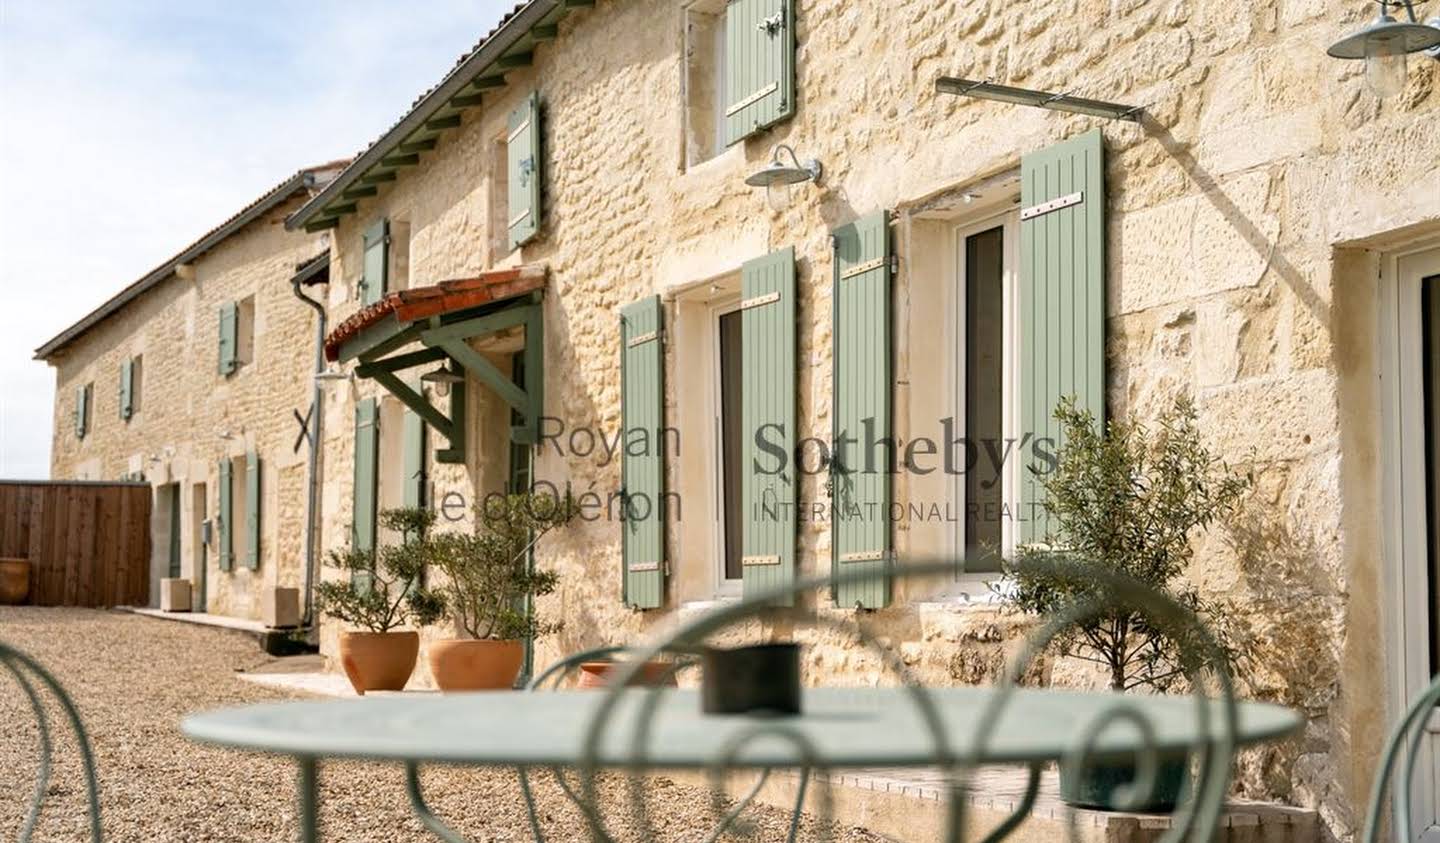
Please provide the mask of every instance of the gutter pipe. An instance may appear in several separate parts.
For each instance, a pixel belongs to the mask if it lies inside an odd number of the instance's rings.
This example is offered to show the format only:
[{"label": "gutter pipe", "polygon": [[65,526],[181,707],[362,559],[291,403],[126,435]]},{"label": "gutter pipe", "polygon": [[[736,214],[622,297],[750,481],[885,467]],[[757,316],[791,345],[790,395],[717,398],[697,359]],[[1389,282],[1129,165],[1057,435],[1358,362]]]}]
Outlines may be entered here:
[{"label": "gutter pipe", "polygon": [[[314,616],[314,587],[316,580],[317,543],[320,502],[320,480],[319,465],[320,447],[323,440],[324,394],[322,382],[312,376],[312,422],[307,469],[307,495],[305,533],[305,565],[302,628],[312,628]],[[302,292],[300,277],[292,278],[292,291],[296,297],[314,309],[318,316],[315,344],[315,375],[325,371],[324,342],[327,331],[327,313],[323,304]]]}]

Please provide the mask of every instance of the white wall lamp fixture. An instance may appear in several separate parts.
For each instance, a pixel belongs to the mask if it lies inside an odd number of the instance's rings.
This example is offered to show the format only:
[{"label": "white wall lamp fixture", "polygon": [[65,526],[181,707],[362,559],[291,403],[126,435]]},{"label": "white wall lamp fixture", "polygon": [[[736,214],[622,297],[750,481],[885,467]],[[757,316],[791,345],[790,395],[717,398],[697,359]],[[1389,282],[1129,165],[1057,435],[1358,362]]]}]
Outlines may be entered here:
[{"label": "white wall lamp fixture", "polygon": [[447,363],[442,363],[439,367],[421,375],[420,380],[433,386],[437,396],[444,397],[449,394],[453,384],[464,382],[464,375],[450,369]]},{"label": "white wall lamp fixture", "polygon": [[[1334,42],[1326,51],[1333,58],[1365,61],[1365,81],[1368,88],[1381,99],[1400,93],[1406,84],[1408,57],[1410,53],[1423,52],[1435,59],[1440,59],[1440,15],[1422,23],[1415,16],[1411,0],[1375,0],[1379,8],[1378,16],[1363,28]],[[1406,20],[1398,20],[1389,13],[1404,8]]]},{"label": "white wall lamp fixture", "polygon": [[[801,163],[792,147],[779,143],[766,167],[748,176],[744,181],[748,186],[765,188],[767,202],[773,210],[782,211],[789,207],[791,185],[812,181],[818,182],[824,168],[816,158]],[[783,160],[782,153],[788,153],[790,161],[788,165]]]}]

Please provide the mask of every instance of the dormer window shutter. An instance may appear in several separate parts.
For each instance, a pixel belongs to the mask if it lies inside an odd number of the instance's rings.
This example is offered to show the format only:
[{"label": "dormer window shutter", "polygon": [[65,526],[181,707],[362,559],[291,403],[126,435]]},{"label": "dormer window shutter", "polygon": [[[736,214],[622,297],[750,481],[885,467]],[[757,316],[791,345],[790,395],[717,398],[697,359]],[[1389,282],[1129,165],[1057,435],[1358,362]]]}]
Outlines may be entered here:
[{"label": "dormer window shutter", "polygon": [[219,327],[218,370],[221,375],[229,375],[236,370],[238,361],[237,352],[238,317],[238,304],[232,301],[221,305],[219,311]]},{"label": "dormer window shutter", "polygon": [[88,431],[89,405],[89,386],[77,387],[75,405],[75,431],[77,438],[83,439]]},{"label": "dormer window shutter", "polygon": [[124,420],[129,420],[133,415],[133,389],[134,359],[130,358],[122,363],[120,373],[119,415]]},{"label": "dormer window shutter", "polygon": [[535,238],[539,232],[541,215],[542,152],[539,99],[538,92],[532,92],[523,103],[510,113],[507,124],[507,202],[508,242],[512,249]]},{"label": "dormer window shutter", "polygon": [[387,291],[388,277],[388,248],[389,242],[388,219],[381,219],[369,227],[364,234],[363,247],[363,275],[360,285],[360,300],[362,306],[369,306],[379,301]]},{"label": "dormer window shutter", "polygon": [[793,115],[795,108],[795,52],[793,0],[730,0],[725,17],[725,85],[724,138],[727,146]]}]

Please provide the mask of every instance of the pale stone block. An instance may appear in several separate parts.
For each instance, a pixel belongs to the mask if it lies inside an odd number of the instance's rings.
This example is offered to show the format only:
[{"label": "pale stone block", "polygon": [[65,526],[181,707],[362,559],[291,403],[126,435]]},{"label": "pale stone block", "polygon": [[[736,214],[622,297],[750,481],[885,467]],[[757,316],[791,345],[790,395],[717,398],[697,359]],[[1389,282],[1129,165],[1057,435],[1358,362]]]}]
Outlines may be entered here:
[{"label": "pale stone block", "polygon": [[184,578],[167,578],[161,579],[160,600],[160,607],[162,611],[171,612],[187,612],[191,610],[191,584],[189,580]]},{"label": "pale stone block", "polygon": [[1194,362],[1197,388],[1205,388],[1233,382],[1239,372],[1241,335],[1248,321],[1244,313],[1231,306],[1223,299],[1206,300],[1197,308],[1195,354]]},{"label": "pale stone block", "polygon": [[272,628],[286,628],[299,626],[299,589],[283,587],[267,587],[262,591],[261,602],[261,619],[265,626]]}]

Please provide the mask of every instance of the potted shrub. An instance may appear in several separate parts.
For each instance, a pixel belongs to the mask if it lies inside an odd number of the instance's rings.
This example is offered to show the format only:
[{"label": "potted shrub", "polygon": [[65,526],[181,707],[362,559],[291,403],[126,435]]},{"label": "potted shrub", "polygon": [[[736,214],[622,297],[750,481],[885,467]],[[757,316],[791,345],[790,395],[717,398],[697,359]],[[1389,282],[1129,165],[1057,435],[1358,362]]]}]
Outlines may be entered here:
[{"label": "potted shrub", "polygon": [[418,586],[423,575],[429,549],[425,539],[434,520],[434,513],[418,509],[394,509],[380,513],[380,524],[388,531],[401,534],[402,542],[368,550],[330,551],[325,564],[351,573],[347,581],[328,581],[317,584],[316,597],[320,609],[327,615],[359,629],[340,632],[339,649],[342,665],[356,693],[363,695],[367,690],[403,690],[418,656],[419,635],[413,630],[395,631],[408,621],[422,626],[436,621],[441,611]]},{"label": "potted shrub", "polygon": [[536,493],[488,496],[478,511],[478,528],[472,533],[446,533],[432,536],[430,562],[445,576],[436,584],[423,590],[427,604],[442,607],[464,637],[430,642],[426,655],[435,683],[444,691],[512,688],[522,664],[524,642],[558,631],[563,623],[541,620],[534,611],[533,598],[554,592],[558,579],[555,572],[535,569],[528,560],[532,547],[546,533],[568,522],[577,511],[572,498]]},{"label": "potted shrub", "polygon": [[[1233,611],[1226,602],[1206,599],[1182,576],[1192,557],[1194,536],[1236,513],[1253,477],[1232,472],[1200,442],[1193,405],[1182,398],[1150,428],[1133,419],[1110,422],[1102,431],[1089,412],[1077,410],[1072,401],[1062,401],[1055,414],[1065,433],[1056,468],[1043,481],[1052,531],[1043,544],[1021,548],[1000,591],[1004,603],[1029,613],[1047,617],[1085,598],[1104,598],[1104,586],[1083,575],[1083,565],[1119,573],[1166,595],[1195,614],[1216,638],[1225,669],[1232,671],[1241,656],[1238,634],[1225,626]],[[1198,646],[1131,607],[1112,600],[1106,609],[1061,633],[1052,643],[1058,653],[1100,665],[1112,690],[1166,692],[1200,671],[1215,667],[1215,649]],[[1110,808],[1112,791],[1135,778],[1133,761],[1098,762],[1077,770],[1061,765],[1061,795],[1068,803]],[[1177,804],[1188,769],[1187,755],[1164,757],[1149,809],[1167,809]],[[1023,563],[1035,559],[1048,563],[1028,570]]]}]

